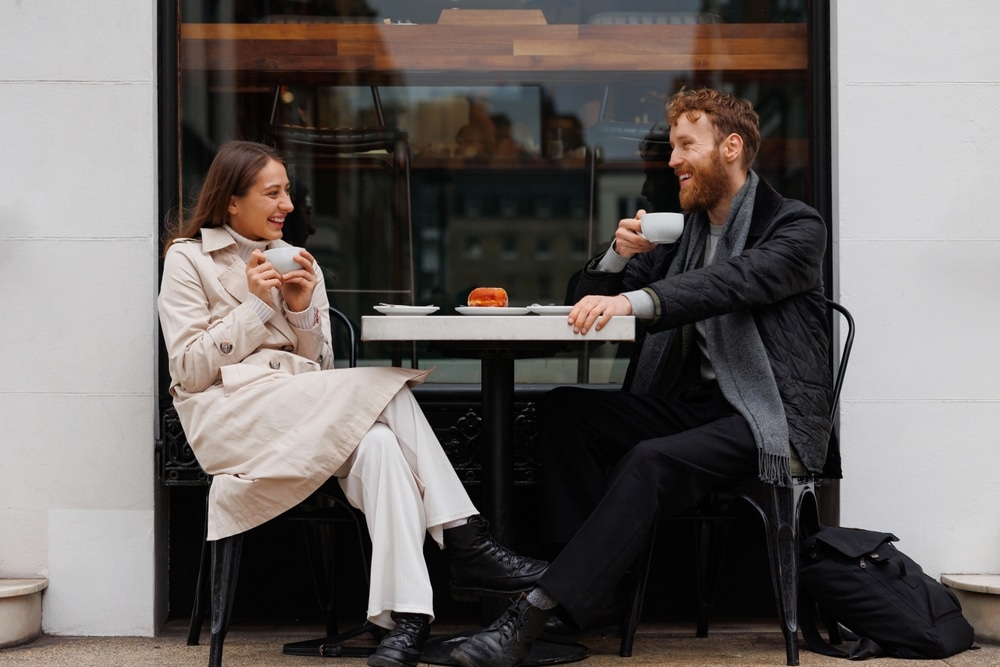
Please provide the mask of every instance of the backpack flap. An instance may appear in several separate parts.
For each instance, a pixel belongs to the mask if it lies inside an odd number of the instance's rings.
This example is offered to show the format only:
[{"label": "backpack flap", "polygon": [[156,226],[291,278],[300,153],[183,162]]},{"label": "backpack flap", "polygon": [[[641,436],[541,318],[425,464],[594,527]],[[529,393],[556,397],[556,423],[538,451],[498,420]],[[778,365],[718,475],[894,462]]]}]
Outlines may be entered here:
[{"label": "backpack flap", "polygon": [[891,533],[887,533],[853,528],[821,528],[811,539],[832,549],[849,558],[856,559],[872,554],[879,554],[889,542],[899,541],[897,537]]}]

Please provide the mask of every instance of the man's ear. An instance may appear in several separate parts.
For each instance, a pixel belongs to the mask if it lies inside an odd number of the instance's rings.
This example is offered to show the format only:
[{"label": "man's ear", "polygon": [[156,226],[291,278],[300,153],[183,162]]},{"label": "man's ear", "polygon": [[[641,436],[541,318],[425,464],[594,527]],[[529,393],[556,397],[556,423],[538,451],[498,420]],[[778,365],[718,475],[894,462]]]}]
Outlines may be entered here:
[{"label": "man's ear", "polygon": [[737,160],[741,157],[743,149],[743,139],[738,133],[731,133],[723,142],[724,157],[727,161],[732,162]]}]

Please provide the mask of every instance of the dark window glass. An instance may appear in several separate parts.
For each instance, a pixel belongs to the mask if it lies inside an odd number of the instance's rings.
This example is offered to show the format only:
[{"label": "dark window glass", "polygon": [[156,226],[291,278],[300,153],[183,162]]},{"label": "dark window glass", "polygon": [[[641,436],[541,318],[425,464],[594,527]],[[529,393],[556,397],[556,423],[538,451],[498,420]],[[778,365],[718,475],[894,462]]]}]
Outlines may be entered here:
[{"label": "dark window glass", "polygon": [[[559,2],[476,2],[474,11],[453,0],[233,0],[183,0],[180,45],[181,194],[189,203],[216,148],[228,139],[247,138],[276,143],[288,159],[299,212],[288,233],[314,253],[325,270],[330,300],[358,320],[380,302],[439,305],[446,315],[476,286],[504,286],[513,305],[565,302],[584,260],[608,247],[617,221],[637,210],[677,210],[677,185],[668,163],[663,104],[678,88],[711,85],[752,99],[760,114],[764,141],[755,168],[784,195],[810,201],[811,165],[807,110],[811,107],[806,0],[563,0]],[[401,128],[407,140],[396,149],[346,156],[330,149],[338,128]],[[518,382],[576,382],[579,356],[573,351],[555,359],[517,361]],[[592,350],[587,378],[593,382],[620,381],[627,357],[615,344]],[[442,369],[431,379],[474,382],[475,365],[426,348],[419,356]],[[386,363],[391,351],[369,344],[362,363]]]}]

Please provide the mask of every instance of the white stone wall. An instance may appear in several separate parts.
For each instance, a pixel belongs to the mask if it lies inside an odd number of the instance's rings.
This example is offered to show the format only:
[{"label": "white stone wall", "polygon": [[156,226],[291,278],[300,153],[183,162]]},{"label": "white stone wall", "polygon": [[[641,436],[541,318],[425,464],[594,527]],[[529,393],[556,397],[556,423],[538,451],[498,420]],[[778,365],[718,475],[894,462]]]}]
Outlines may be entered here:
[{"label": "white stone wall", "polygon": [[150,635],[154,633],[154,496],[153,459],[156,250],[156,166],[155,1],[113,0],[98,3],[51,0],[5,0],[0,3],[0,284],[3,292],[0,343],[0,577],[49,577],[49,586],[43,597],[43,629],[46,633],[82,635]]},{"label": "white stone wall", "polygon": [[891,531],[900,538],[899,547],[916,559],[932,577],[944,572],[1000,572],[1000,493],[994,479],[1000,466],[1000,380],[997,343],[1000,324],[1000,211],[996,194],[1000,180],[1000,67],[995,36],[1000,4],[988,2],[939,3],[928,0],[834,0],[835,217],[838,224],[840,300],[852,310],[858,321],[858,334],[842,401],[845,478],[842,485],[842,524]]}]

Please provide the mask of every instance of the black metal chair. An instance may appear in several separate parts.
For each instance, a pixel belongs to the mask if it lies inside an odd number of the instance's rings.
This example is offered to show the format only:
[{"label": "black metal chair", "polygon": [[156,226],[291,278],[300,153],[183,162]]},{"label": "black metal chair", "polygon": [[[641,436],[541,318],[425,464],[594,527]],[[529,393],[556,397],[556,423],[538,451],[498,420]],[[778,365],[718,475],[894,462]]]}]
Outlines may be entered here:
[{"label": "black metal chair", "polygon": [[[362,576],[369,582],[369,565],[367,533],[359,512],[351,507],[343,497],[336,480],[331,480],[298,506],[281,516],[302,523],[318,600],[326,621],[325,649],[319,649],[318,655],[366,656],[373,650],[368,647],[340,647],[338,642],[368,633],[378,640],[385,631],[367,622],[347,632],[338,632],[334,572],[335,524],[345,523],[352,527],[360,544]],[[194,601],[187,641],[188,645],[198,645],[208,602],[211,610],[211,635],[209,667],[221,667],[224,640],[228,631],[238,576],[243,543],[243,533],[214,541],[203,541]],[[357,365],[359,338],[355,324],[340,310],[330,307],[331,325],[342,324],[347,333],[349,367]],[[294,653],[293,644],[285,646],[285,652]]]},{"label": "black metal chair", "polygon": [[[737,516],[733,511],[737,503],[747,503],[762,520],[765,530],[772,585],[778,617],[785,640],[787,665],[798,665],[798,561],[799,541],[802,525],[813,531],[819,526],[819,511],[816,490],[823,480],[809,474],[793,478],[792,486],[768,485],[752,479],[733,488],[716,492],[697,506],[693,513],[678,518],[697,521],[696,557],[699,604],[697,622],[697,637],[707,637],[709,618],[719,582],[725,551],[725,540],[729,525]],[[647,548],[636,562],[628,616],[623,625],[620,655],[625,658],[631,655],[635,634],[641,613],[646,583],[653,553],[656,530],[654,526]],[[828,299],[827,304],[832,327],[833,318],[839,315],[847,326],[838,363],[833,363],[834,374],[833,397],[830,415],[834,419],[838,408],[839,397],[853,344],[855,328],[854,319],[845,307]]]}]

